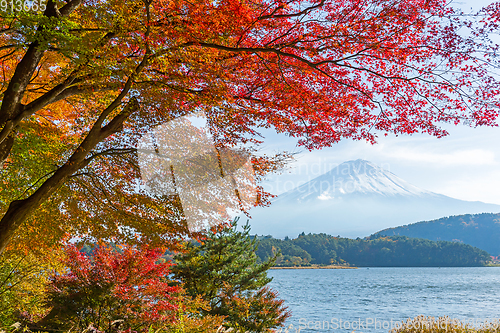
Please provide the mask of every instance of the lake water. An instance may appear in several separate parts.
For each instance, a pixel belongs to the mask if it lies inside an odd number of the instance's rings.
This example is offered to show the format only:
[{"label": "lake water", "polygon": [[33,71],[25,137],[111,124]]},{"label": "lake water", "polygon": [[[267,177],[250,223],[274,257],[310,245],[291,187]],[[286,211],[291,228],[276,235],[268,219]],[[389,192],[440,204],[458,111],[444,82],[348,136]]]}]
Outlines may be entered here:
[{"label": "lake water", "polygon": [[300,332],[352,332],[354,327],[355,332],[386,332],[398,322],[421,315],[437,317],[446,316],[476,325],[486,320],[500,318],[500,267],[434,268],[411,268],[311,269],[294,269],[270,270],[268,275],[274,279],[269,285],[278,292],[280,298],[284,299],[292,314],[292,318],[287,321],[287,326],[293,325],[289,332],[298,333],[297,328],[301,328]]}]

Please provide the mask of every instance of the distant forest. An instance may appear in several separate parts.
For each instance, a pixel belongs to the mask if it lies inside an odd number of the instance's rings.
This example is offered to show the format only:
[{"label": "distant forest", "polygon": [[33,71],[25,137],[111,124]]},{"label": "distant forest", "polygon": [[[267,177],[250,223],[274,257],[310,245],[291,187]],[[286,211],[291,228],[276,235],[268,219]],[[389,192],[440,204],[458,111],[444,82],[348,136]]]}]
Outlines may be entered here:
[{"label": "distant forest", "polygon": [[416,223],[398,227],[386,229],[379,232],[377,234],[389,236],[397,235],[434,240],[443,240],[460,242],[474,246],[484,250],[493,256],[500,256],[500,214],[482,213],[484,214],[471,214],[447,217],[435,220]]},{"label": "distant forest", "polygon": [[275,239],[270,236],[258,237],[260,241],[256,253],[262,261],[280,252],[276,265],[281,267],[319,265],[342,264],[361,267],[409,267],[484,266],[491,258],[486,251],[459,242],[441,241],[432,241],[424,239],[411,238],[404,236],[386,236],[376,235],[363,239],[353,239],[336,237],[325,234],[307,234],[303,233],[294,239]]}]

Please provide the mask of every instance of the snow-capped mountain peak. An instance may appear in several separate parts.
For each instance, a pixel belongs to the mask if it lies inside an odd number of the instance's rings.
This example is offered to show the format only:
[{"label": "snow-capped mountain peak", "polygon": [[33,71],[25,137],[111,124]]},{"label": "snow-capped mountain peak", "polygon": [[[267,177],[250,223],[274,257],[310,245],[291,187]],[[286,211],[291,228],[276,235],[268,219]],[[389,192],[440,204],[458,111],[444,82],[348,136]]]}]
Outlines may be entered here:
[{"label": "snow-capped mountain peak", "polygon": [[306,201],[319,199],[323,201],[358,194],[364,194],[368,195],[373,194],[388,196],[412,196],[433,195],[434,193],[421,189],[403,180],[392,173],[366,160],[359,159],[357,160],[344,162],[326,173],[292,190],[280,195],[279,198],[288,200],[293,197],[301,201]]}]

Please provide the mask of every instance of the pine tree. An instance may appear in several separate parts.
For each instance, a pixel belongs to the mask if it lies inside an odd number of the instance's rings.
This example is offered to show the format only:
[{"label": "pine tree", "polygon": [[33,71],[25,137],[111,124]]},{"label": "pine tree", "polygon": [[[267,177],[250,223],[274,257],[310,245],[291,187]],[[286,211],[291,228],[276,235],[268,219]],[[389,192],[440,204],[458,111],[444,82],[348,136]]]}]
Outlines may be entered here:
[{"label": "pine tree", "polygon": [[185,252],[175,257],[176,264],[172,269],[175,278],[182,282],[187,293],[194,297],[199,295],[210,304],[210,309],[205,312],[211,315],[225,316],[225,326],[251,332],[263,332],[282,325],[290,315],[282,301],[277,298],[277,294],[266,286],[272,279],[267,276],[267,270],[277,261],[275,256],[259,264],[258,257],[255,253],[258,245],[257,239],[249,236],[250,227],[247,222],[242,231],[237,231],[237,219],[230,224],[212,229],[205,234],[205,239],[198,244],[191,242],[186,243],[184,248]]}]

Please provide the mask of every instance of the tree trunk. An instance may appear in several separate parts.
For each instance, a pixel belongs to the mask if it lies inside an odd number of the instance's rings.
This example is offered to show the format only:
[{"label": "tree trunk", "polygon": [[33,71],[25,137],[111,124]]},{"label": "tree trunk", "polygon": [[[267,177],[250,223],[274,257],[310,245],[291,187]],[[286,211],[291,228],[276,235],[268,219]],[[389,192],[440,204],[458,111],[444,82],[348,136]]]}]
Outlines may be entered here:
[{"label": "tree trunk", "polygon": [[12,147],[14,143],[15,139],[14,135],[10,135],[7,139],[0,143],[0,169],[5,161],[9,155]]},{"label": "tree trunk", "polygon": [[[4,251],[17,228],[56,191],[60,188],[69,177],[79,170],[91,163],[92,157],[87,158],[87,156],[95,147],[100,142],[109,136],[117,132],[122,130],[124,122],[130,114],[136,111],[139,107],[137,99],[133,98],[128,102],[124,109],[105,126],[101,127],[102,123],[108,114],[112,112],[118,106],[126,94],[129,88],[123,91],[107,109],[102,112],[101,116],[85,138],[66,163],[61,167],[33,193],[28,198],[11,202],[7,211],[0,221],[0,254]],[[130,78],[129,82],[133,82]]]}]

